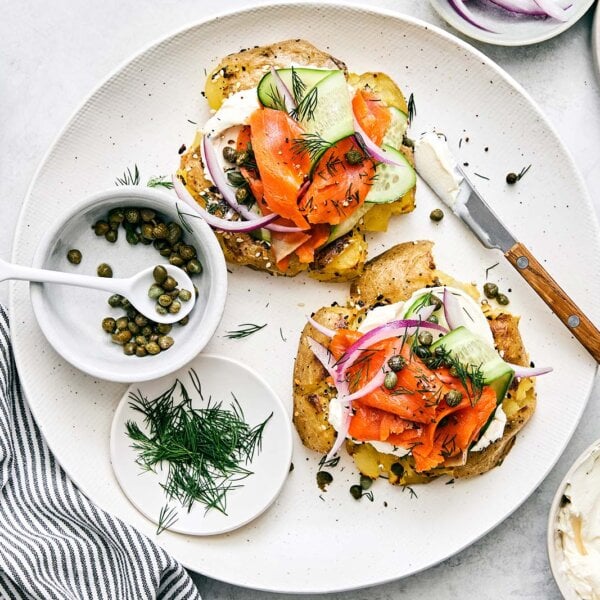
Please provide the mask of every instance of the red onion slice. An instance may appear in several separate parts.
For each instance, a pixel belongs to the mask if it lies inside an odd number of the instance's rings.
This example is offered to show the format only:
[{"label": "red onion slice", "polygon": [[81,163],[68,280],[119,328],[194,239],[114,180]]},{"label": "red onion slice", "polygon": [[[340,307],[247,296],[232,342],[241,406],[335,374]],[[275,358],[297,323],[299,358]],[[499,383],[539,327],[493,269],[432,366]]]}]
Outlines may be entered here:
[{"label": "red onion slice", "polygon": [[564,22],[568,21],[570,16],[564,9],[560,7],[552,0],[533,0],[548,16],[552,17],[557,20]]},{"label": "red onion slice", "polygon": [[335,367],[335,361],[330,351],[311,337],[307,337],[307,342],[310,349],[332,378],[337,389],[340,395],[340,399],[342,399],[349,394],[348,386],[346,381],[340,378]]},{"label": "red onion slice", "polygon": [[499,33],[493,30],[486,24],[470,11],[464,3],[463,0],[448,0],[448,2],[453,9],[465,20],[469,23],[478,28],[484,31],[491,33]]},{"label": "red onion slice", "polygon": [[443,293],[443,298],[444,316],[451,331],[461,326],[466,326],[465,322],[459,301],[446,287]]},{"label": "red onion slice", "polygon": [[326,461],[331,460],[336,454],[344,442],[348,435],[348,433],[352,416],[352,409],[350,404],[342,405],[343,414],[342,423],[340,429],[337,433],[337,436],[333,446],[326,457]]},{"label": "red onion slice", "polygon": [[[492,3],[512,13],[517,14],[533,16],[548,16],[547,12],[541,9],[539,5],[533,0],[488,0]],[[559,7],[566,10],[572,6],[571,0],[558,0],[556,3]]]},{"label": "red onion slice", "polygon": [[285,107],[289,111],[297,108],[297,104],[292,94],[274,67],[271,67],[271,73],[274,81],[276,85],[278,91],[283,98]]},{"label": "red onion slice", "polygon": [[[202,154],[208,171],[213,182],[229,206],[235,210],[242,217],[248,221],[255,221],[262,218],[243,205],[238,203],[233,189],[228,182],[219,162],[213,145],[209,140],[209,136],[204,136],[202,142]],[[279,217],[276,215],[267,222],[266,228],[270,230],[285,233],[296,233],[302,231],[299,227],[291,227],[270,223]]]},{"label": "red onion slice", "polygon": [[423,306],[417,310],[414,314],[414,316],[418,316],[418,318],[426,322],[436,309],[436,305],[426,305],[428,306]]},{"label": "red onion slice", "polygon": [[402,336],[411,336],[423,329],[431,329],[444,334],[447,333],[447,329],[437,324],[426,321],[411,319],[399,320],[390,322],[373,329],[368,332],[351,345],[337,363],[338,379],[344,379],[345,373],[354,363],[364,350],[385,339]]},{"label": "red onion slice", "polygon": [[358,144],[363,146],[371,157],[378,162],[398,166],[406,166],[390,158],[388,154],[374,142],[369,137],[360,125],[355,116],[354,119],[354,126],[356,133],[361,137],[362,144]]},{"label": "red onion slice", "polygon": [[509,363],[505,363],[514,370],[514,376],[518,378],[534,377],[542,375],[553,371],[553,367],[535,367],[531,368],[513,364]]},{"label": "red onion slice", "polygon": [[200,215],[212,228],[225,231],[244,233],[252,231],[266,226],[278,217],[274,214],[248,221],[232,221],[212,215],[196,202],[179,178],[173,174],[172,181],[174,186],[174,190],[179,198]]},{"label": "red onion slice", "polygon": [[319,323],[311,317],[309,316],[307,319],[310,324],[318,331],[329,338],[333,338],[335,334],[334,330],[330,329]]},{"label": "red onion slice", "polygon": [[379,369],[376,375],[364,386],[358,390],[343,398],[344,402],[350,402],[361,398],[376,390],[383,385],[387,372],[383,369]]}]

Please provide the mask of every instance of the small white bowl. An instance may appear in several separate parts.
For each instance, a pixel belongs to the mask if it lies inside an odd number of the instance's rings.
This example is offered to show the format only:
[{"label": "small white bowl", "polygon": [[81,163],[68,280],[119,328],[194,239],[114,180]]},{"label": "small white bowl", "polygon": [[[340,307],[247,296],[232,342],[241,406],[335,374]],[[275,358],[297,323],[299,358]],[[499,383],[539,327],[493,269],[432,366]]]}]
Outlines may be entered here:
[{"label": "small white bowl", "polygon": [[[205,347],[217,328],[224,309],[227,286],[227,272],[224,258],[214,233],[202,219],[188,218],[193,234],[184,230],[184,239],[195,246],[204,271],[192,279],[200,291],[187,326],[174,325],[171,335],[176,342],[170,349],[154,356],[126,356],[101,328],[102,318],[122,316],[124,310],[110,307],[107,302],[108,293],[71,286],[31,283],[30,291],[35,316],[48,341],[63,358],[86,373],[99,378],[119,382],[140,382],[171,373],[190,361]],[[126,242],[123,228],[119,228],[119,239],[114,245],[95,235],[92,226],[98,220],[105,217],[111,208],[132,206],[149,208],[178,223],[176,197],[166,192],[139,186],[127,186],[100,192],[78,204],[51,224],[34,255],[33,266],[95,276],[97,267],[102,262],[110,263],[115,277],[128,277],[150,266],[158,264],[165,260],[152,245],[131,245]],[[78,248],[84,257],[79,265],[73,265],[66,260],[67,250]]]},{"label": "small white bowl", "polygon": [[[192,399],[194,409],[204,408],[210,397],[212,404],[222,402],[223,409],[228,409],[234,398],[238,401],[247,423],[253,427],[264,421],[272,414],[264,429],[261,443],[248,467],[254,473],[240,481],[240,487],[229,491],[226,498],[226,515],[215,509],[206,511],[205,506],[196,501],[189,512],[174,499],[167,504],[177,513],[177,521],[167,528],[171,531],[191,535],[215,535],[234,530],[248,523],[263,513],[277,498],[289,474],[293,446],[291,420],[280,398],[258,374],[241,363],[225,357],[203,354],[177,372],[157,380],[131,386],[118,405],[112,422],[110,448],[111,461],[115,475],[123,491],[135,507],[151,521],[158,523],[161,510],[166,504],[165,494],[160,485],[166,478],[166,468],[159,469],[158,473],[144,471],[135,461],[139,454],[131,447],[132,441],[127,435],[125,424],[132,419],[142,430],[146,431],[142,415],[131,407],[131,394],[152,400],[165,392],[178,380],[183,383]],[[193,369],[200,384],[203,397],[195,390],[190,374]],[[173,395],[176,402],[181,401],[178,388]]]},{"label": "small white bowl", "polygon": [[547,544],[549,561],[552,573],[557,584],[565,600],[580,600],[580,596],[576,592],[569,581],[562,572],[561,568],[563,557],[558,534],[557,522],[558,516],[561,506],[561,501],[567,485],[571,480],[574,473],[590,456],[594,451],[600,448],[600,438],[587,448],[575,461],[561,482],[554,497],[550,510],[549,515],[547,535]]}]

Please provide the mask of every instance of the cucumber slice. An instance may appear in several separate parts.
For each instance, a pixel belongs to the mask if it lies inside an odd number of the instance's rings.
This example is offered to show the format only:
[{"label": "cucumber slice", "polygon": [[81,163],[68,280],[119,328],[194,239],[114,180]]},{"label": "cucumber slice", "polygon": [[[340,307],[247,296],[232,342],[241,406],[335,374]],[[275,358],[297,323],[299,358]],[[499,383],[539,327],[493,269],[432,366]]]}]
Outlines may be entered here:
[{"label": "cucumber slice", "polygon": [[[294,84],[292,72],[294,72],[303,85],[305,93],[313,88],[318,83],[333,71],[324,69],[304,68],[289,68],[276,70],[278,74],[289,90],[293,93],[294,88]],[[271,70],[263,76],[258,85],[257,90],[258,99],[261,104],[269,108],[281,109],[281,100]]]},{"label": "cucumber slice", "polygon": [[403,139],[408,127],[408,116],[401,110],[395,107],[389,107],[391,118],[391,123],[383,138],[383,144],[399,150],[402,145]]},{"label": "cucumber slice", "polygon": [[498,403],[502,401],[514,376],[514,370],[501,359],[497,352],[487,343],[464,327],[459,327],[436,341],[431,347],[432,352],[438,347],[442,346],[462,364],[479,366],[483,375],[484,383],[491,386],[495,390]]},{"label": "cucumber slice", "polygon": [[250,231],[250,236],[257,240],[265,242],[271,244],[271,233],[269,230],[262,228]]},{"label": "cucumber slice", "polygon": [[416,174],[413,168],[403,154],[390,146],[384,145],[381,147],[396,161],[400,163],[400,166],[381,163],[377,167],[375,172],[376,178],[374,183],[366,196],[365,202],[372,203],[389,203],[397,200],[415,186],[416,182]]},{"label": "cucumber slice", "polygon": [[353,229],[368,210],[370,210],[371,206],[363,204],[346,219],[337,225],[333,226],[326,244],[330,243],[341,237]]}]

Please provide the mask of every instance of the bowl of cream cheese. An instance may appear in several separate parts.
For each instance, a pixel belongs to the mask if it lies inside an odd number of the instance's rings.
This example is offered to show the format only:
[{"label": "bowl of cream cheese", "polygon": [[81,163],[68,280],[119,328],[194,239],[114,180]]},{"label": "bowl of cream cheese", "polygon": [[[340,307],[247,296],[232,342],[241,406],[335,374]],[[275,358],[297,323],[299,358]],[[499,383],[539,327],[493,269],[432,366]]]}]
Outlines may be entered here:
[{"label": "bowl of cream cheese", "polygon": [[593,600],[600,599],[600,439],[582,453],[572,466],[560,485],[551,506],[548,529],[548,551],[551,570],[561,592],[566,600]]}]

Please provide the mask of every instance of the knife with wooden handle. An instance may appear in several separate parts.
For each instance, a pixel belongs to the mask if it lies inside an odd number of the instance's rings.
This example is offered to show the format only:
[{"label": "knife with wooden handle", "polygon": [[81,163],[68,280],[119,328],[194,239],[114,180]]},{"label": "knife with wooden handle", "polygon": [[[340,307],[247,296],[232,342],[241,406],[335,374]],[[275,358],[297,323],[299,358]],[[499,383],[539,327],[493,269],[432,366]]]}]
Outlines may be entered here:
[{"label": "knife with wooden handle", "polygon": [[463,185],[468,185],[469,194],[466,201],[456,202],[452,208],[453,212],[463,221],[487,248],[499,249],[513,266],[532,288],[568,328],[576,338],[588,351],[596,361],[600,363],[600,332],[525,246],[516,240],[481,196],[463,170],[458,167],[464,179]]}]

